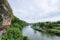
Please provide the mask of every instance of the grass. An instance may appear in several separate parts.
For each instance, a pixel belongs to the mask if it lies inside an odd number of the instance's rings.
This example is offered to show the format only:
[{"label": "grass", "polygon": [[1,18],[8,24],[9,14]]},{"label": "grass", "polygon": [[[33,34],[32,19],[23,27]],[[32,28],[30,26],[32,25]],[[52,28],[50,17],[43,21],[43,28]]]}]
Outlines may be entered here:
[{"label": "grass", "polygon": [[60,30],[56,29],[47,29],[46,32],[51,33],[58,35],[60,35]]}]

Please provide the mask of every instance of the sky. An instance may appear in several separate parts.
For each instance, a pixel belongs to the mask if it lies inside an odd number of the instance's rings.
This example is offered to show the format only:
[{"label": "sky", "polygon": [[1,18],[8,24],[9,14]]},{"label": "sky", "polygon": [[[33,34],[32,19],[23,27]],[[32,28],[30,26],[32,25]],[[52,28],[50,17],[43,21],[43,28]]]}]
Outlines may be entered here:
[{"label": "sky", "polygon": [[25,21],[29,23],[39,22],[52,21],[59,21],[60,19],[60,0],[8,0],[9,3],[13,11],[14,15],[20,19]]}]

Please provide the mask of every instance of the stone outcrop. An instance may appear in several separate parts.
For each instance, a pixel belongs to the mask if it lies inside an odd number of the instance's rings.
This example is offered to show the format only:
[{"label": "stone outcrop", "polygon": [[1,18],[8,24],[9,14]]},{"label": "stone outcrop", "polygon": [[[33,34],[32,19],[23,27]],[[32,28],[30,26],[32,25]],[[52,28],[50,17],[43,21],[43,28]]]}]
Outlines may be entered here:
[{"label": "stone outcrop", "polygon": [[1,14],[3,21],[2,19],[3,22],[1,28],[0,26],[0,30],[1,30],[5,27],[11,24],[12,16],[13,15],[12,10],[7,0],[0,0],[0,16]]}]

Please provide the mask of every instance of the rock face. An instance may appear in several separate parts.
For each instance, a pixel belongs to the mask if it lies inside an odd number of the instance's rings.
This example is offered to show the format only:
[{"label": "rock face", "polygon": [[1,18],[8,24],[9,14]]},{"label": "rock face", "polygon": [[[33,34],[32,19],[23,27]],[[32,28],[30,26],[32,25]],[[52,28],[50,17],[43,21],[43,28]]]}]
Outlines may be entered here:
[{"label": "rock face", "polygon": [[11,24],[11,20],[12,14],[13,16],[12,10],[7,0],[0,0],[0,14],[2,17],[3,21],[2,25],[4,26],[9,25]]}]

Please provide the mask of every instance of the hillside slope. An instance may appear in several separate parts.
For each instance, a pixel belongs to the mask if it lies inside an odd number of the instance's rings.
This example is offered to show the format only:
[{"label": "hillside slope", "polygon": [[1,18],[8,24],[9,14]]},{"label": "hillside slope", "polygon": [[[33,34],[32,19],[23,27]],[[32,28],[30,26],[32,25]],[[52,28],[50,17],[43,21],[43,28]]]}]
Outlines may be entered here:
[{"label": "hillside slope", "polygon": [[[5,26],[7,27],[2,30],[4,33],[2,36],[1,40],[28,40],[28,38],[23,36],[22,35],[22,28],[26,26],[27,23],[25,21],[21,20],[14,16],[11,8],[7,0],[0,0],[0,25]],[[6,26],[7,25],[9,26]]]}]

